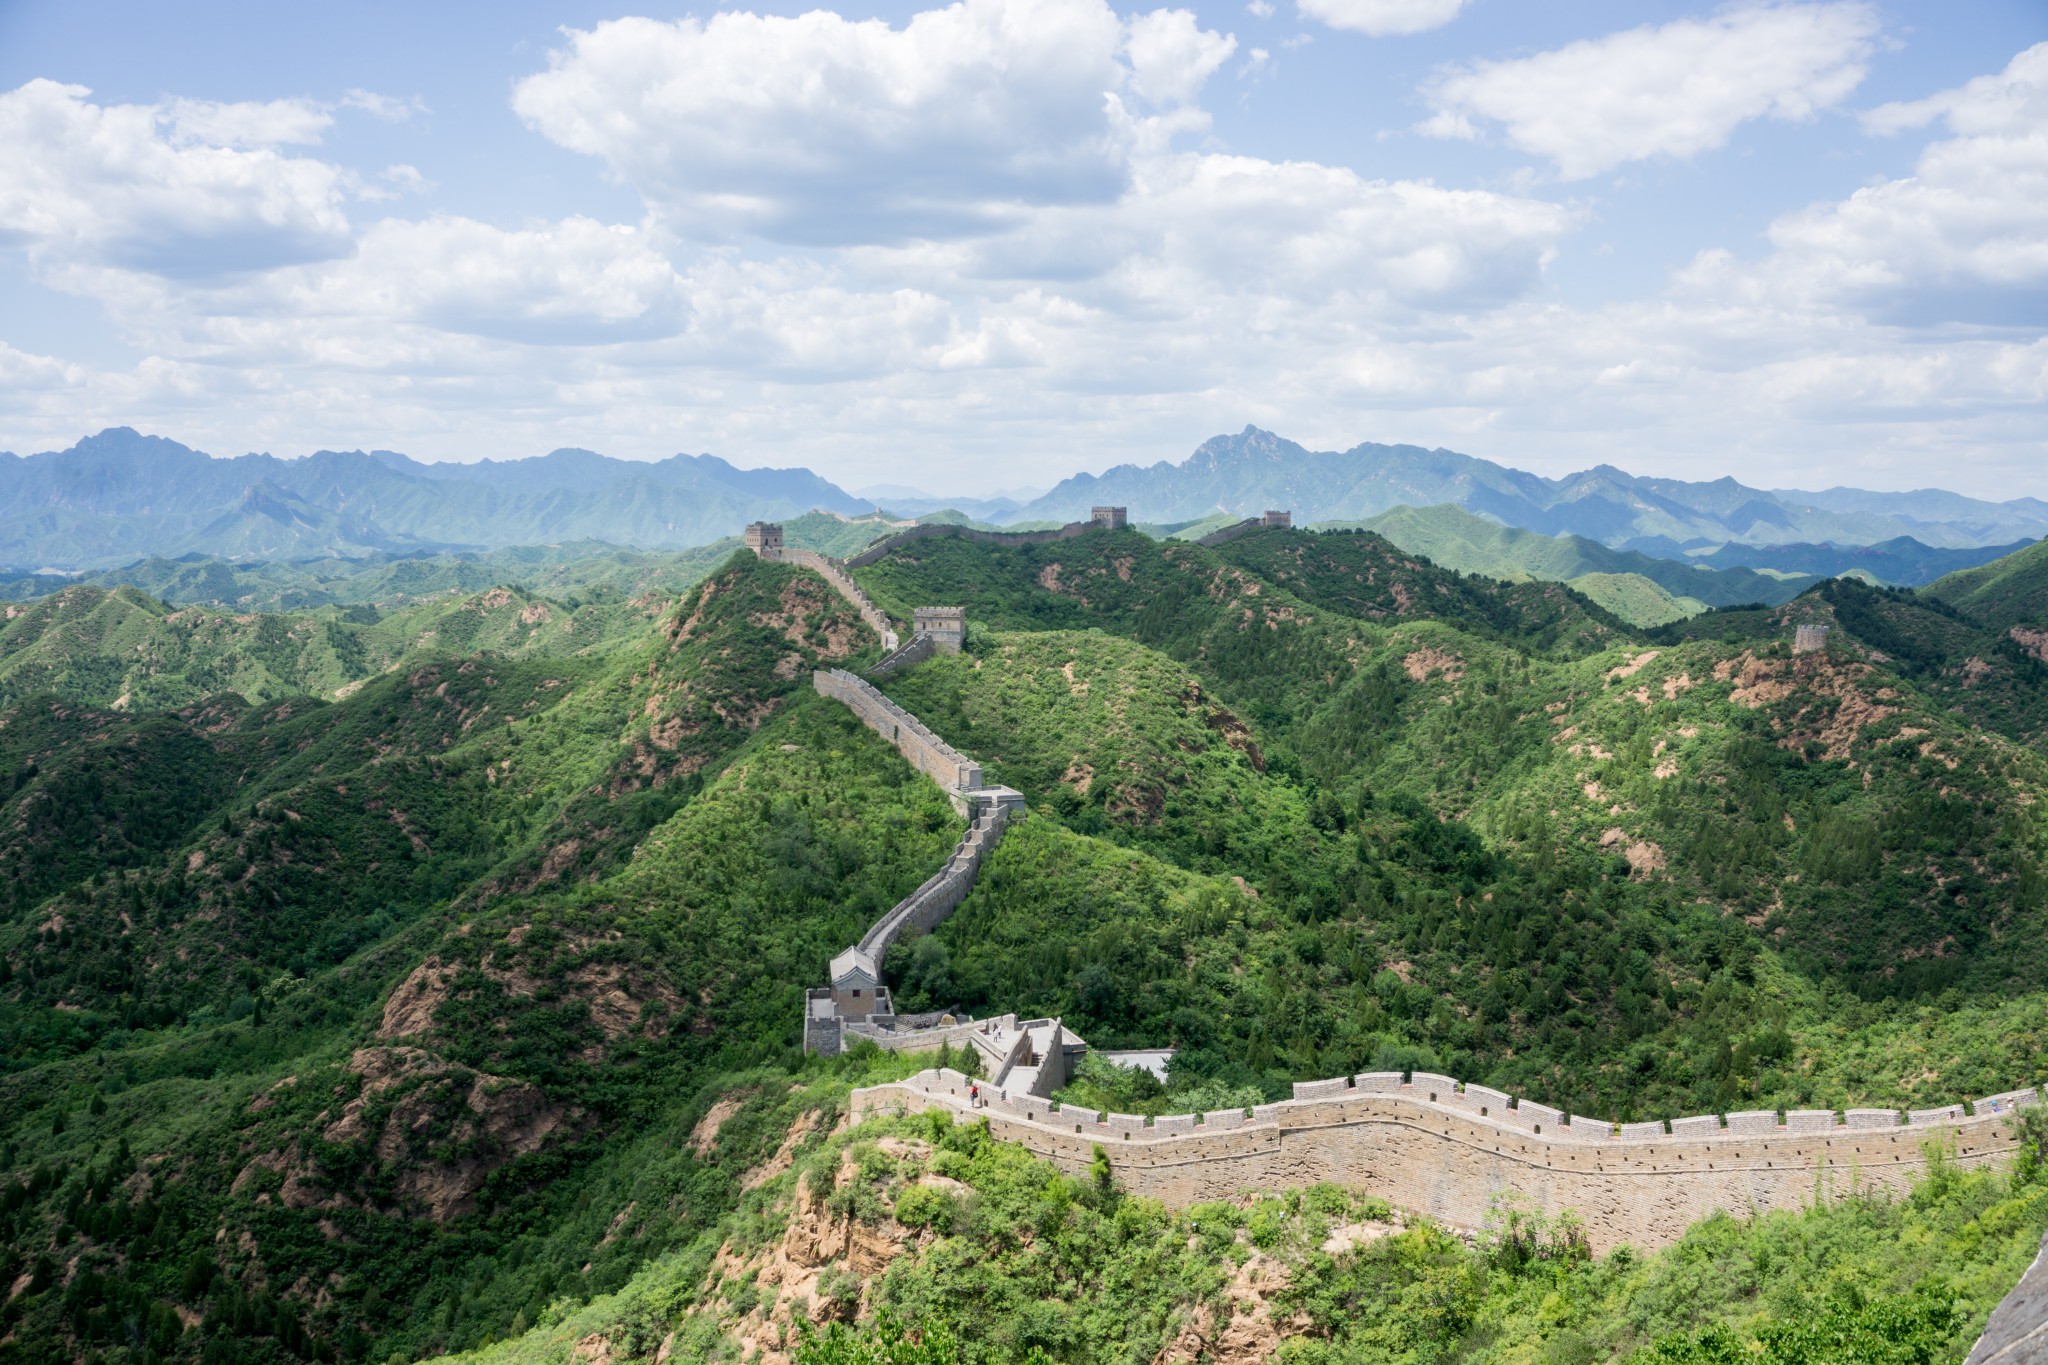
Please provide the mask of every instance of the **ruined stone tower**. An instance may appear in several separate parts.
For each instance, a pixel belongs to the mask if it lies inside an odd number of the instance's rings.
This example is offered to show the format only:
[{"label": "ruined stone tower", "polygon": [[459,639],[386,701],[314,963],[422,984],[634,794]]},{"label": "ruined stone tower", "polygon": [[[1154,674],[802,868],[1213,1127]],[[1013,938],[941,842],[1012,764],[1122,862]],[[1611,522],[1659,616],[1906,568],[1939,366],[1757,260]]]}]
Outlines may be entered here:
[{"label": "ruined stone tower", "polygon": [[1830,626],[1808,624],[1796,626],[1792,652],[1796,655],[1821,651],[1825,649]]},{"label": "ruined stone tower", "polygon": [[1127,508],[1120,506],[1093,506],[1091,510],[1091,521],[1095,527],[1106,529],[1123,529],[1127,527]]},{"label": "ruined stone tower", "polygon": [[1264,512],[1260,522],[1261,528],[1291,528],[1291,510],[1269,510]]},{"label": "ruined stone tower", "polygon": [[762,559],[775,559],[783,549],[783,527],[778,523],[758,521],[747,525],[744,535],[746,548]]}]

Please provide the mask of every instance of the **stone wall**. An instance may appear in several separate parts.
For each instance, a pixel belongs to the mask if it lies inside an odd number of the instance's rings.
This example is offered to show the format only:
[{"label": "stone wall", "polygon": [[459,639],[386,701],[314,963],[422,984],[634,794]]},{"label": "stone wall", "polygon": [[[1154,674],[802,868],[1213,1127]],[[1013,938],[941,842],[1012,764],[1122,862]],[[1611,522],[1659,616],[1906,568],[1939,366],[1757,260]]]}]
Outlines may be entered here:
[{"label": "stone wall", "polygon": [[760,559],[790,564],[815,571],[855,607],[864,622],[880,637],[885,651],[896,651],[900,642],[892,624],[857,583],[846,572],[841,563],[815,551],[783,547],[780,541],[780,527],[771,528],[777,533],[771,539],[767,538],[757,547],[750,527],[750,545]]},{"label": "stone wall", "polygon": [[930,658],[937,652],[937,642],[929,634],[914,634],[912,639],[888,655],[867,671],[870,678],[885,677],[901,669]]},{"label": "stone wall", "polygon": [[992,532],[974,528],[948,524],[928,523],[906,529],[883,538],[843,561],[845,568],[854,569],[875,563],[900,546],[922,540],[952,536],[990,544],[1007,545],[1041,544],[1067,540],[1100,528],[1093,520],[1070,523],[1053,530],[1021,532]]},{"label": "stone wall", "polygon": [[972,1046],[976,1036],[992,1028],[1014,1030],[1016,1026],[1015,1014],[1008,1014],[990,1019],[944,1025],[896,1029],[873,1023],[848,1023],[843,1026],[847,1038],[867,1039],[886,1051],[914,1052],[935,1051],[944,1044],[952,1044],[957,1050]]},{"label": "stone wall", "polygon": [[1690,1224],[1715,1211],[1794,1209],[1860,1189],[1904,1190],[1928,1171],[1927,1143],[1940,1142],[1955,1165],[1973,1167],[2008,1159],[2016,1141],[2015,1112],[2039,1099],[2031,1090],[1937,1111],[1925,1120],[1865,1128],[1836,1120],[1824,1126],[1748,1123],[1740,1131],[1709,1115],[1696,1129],[1686,1120],[1616,1129],[1441,1077],[1384,1073],[1302,1084],[1293,1100],[1242,1111],[1145,1119],[1062,1108],[1035,1097],[986,1094],[982,1107],[968,1104],[965,1079],[952,1071],[926,1071],[907,1081],[855,1091],[853,1112],[944,1110],[989,1121],[993,1136],[1018,1143],[1076,1175],[1086,1172],[1096,1145],[1105,1149],[1122,1188],[1176,1206],[1328,1181],[1376,1196],[1459,1229],[1481,1228],[1496,1196],[1511,1192],[1547,1214],[1575,1211],[1601,1253],[1625,1243],[1650,1250],[1674,1242]]},{"label": "stone wall", "polygon": [[865,681],[843,669],[815,671],[813,684],[819,693],[846,704],[865,724],[891,742],[912,765],[952,792],[963,792],[983,786],[980,765],[947,745],[917,719]]},{"label": "stone wall", "polygon": [[1208,547],[1220,546],[1249,533],[1263,528],[1262,518],[1251,517],[1219,529],[1199,538],[1195,543]]},{"label": "stone wall", "polygon": [[880,962],[885,960],[889,949],[905,933],[913,930],[929,932],[947,919],[972,889],[985,853],[1000,839],[1009,819],[1009,806],[992,804],[983,808],[942,869],[875,923],[857,945]]}]

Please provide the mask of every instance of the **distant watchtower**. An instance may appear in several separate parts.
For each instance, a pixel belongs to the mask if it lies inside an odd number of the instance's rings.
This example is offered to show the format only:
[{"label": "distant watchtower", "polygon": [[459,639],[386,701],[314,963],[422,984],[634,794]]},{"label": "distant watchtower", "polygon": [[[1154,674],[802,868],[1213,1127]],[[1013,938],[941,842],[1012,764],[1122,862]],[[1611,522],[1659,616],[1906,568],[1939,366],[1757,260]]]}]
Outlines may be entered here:
[{"label": "distant watchtower", "polygon": [[1094,506],[1091,510],[1091,521],[1095,527],[1106,529],[1123,529],[1127,527],[1127,508],[1120,506]]},{"label": "distant watchtower", "polygon": [[1792,651],[1794,655],[1823,651],[1826,647],[1830,627],[1826,625],[1800,625],[1796,627]]},{"label": "distant watchtower", "polygon": [[1262,528],[1291,528],[1291,510],[1269,510],[1264,512],[1260,522]]},{"label": "distant watchtower", "polygon": [[762,559],[776,559],[783,549],[783,527],[778,523],[758,521],[748,525],[744,532],[746,548]]},{"label": "distant watchtower", "polygon": [[965,608],[956,606],[915,607],[913,636],[929,636],[938,651],[955,654],[960,653],[964,643]]}]

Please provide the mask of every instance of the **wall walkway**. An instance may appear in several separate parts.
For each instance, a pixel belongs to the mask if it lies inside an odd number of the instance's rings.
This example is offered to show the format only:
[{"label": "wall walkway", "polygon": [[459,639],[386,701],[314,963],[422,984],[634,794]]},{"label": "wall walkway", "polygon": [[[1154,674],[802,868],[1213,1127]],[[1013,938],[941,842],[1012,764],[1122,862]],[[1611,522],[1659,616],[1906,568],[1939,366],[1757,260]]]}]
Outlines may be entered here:
[{"label": "wall walkway", "polygon": [[965,793],[983,788],[981,766],[952,748],[913,716],[867,682],[847,670],[833,669],[814,672],[814,688],[821,694],[847,705],[864,723],[894,745],[910,763],[952,793]]},{"label": "wall walkway", "polygon": [[1263,524],[1262,518],[1252,517],[1221,528],[1197,539],[1195,543],[1207,547],[1220,546],[1262,528]]},{"label": "wall walkway", "polygon": [[1813,1111],[1716,1115],[1616,1127],[1438,1076],[1376,1073],[1296,1085],[1294,1099],[1243,1111],[1146,1118],[1059,1106],[1034,1097],[983,1092],[984,1105],[970,1106],[964,1076],[932,1069],[902,1082],[854,1091],[853,1112],[947,1110],[963,1118],[987,1118],[993,1136],[1015,1142],[1075,1174],[1086,1172],[1096,1145],[1105,1148],[1122,1188],[1176,1206],[1327,1181],[1375,1195],[1456,1228],[1479,1229],[1497,1195],[1513,1193],[1549,1215],[1575,1210],[1596,1250],[1662,1247],[1712,1211],[1791,1209],[1857,1189],[1904,1189],[1927,1173],[1926,1143],[1940,1141],[1956,1165],[1972,1167],[2007,1158],[2016,1143],[2015,1113],[2039,1100],[2031,1088],[1954,1106],[1902,1115],[1889,1110]]},{"label": "wall walkway", "polygon": [[[844,669],[815,671],[813,678],[816,691],[849,707],[861,721],[890,742],[919,771],[934,779],[971,825],[942,868],[871,926],[859,942],[835,960],[835,987],[843,984],[837,964],[844,959],[849,977],[859,974],[880,987],[880,967],[889,949],[906,931],[931,931],[948,918],[971,891],[986,853],[999,841],[1012,816],[1025,808],[1022,794],[1006,787],[985,785],[980,765],[953,749],[912,715],[863,679]],[[870,1030],[888,1033],[890,1048],[939,1047],[944,1030],[899,1031],[886,989],[877,989],[872,997],[878,1013],[843,1015],[833,989],[808,991],[804,1019],[804,1050],[832,1056],[842,1050],[847,1035],[872,1036]],[[917,639],[931,646],[932,638],[925,634]]]},{"label": "wall walkway", "polygon": [[936,523],[922,524],[880,539],[842,562],[849,569],[864,567],[878,561],[900,546],[922,540],[944,537],[956,537],[985,543],[1015,545],[1050,543],[1070,539],[1101,527],[1099,523],[1089,520],[1066,524],[1058,529],[1023,532],[992,532],[964,526]]}]

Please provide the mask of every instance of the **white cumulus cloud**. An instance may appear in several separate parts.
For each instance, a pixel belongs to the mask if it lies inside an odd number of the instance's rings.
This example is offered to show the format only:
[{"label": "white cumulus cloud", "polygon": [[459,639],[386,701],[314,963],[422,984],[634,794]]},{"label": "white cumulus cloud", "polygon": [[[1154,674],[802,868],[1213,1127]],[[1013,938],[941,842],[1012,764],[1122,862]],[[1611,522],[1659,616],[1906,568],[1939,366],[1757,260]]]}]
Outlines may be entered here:
[{"label": "white cumulus cloud", "polygon": [[1804,120],[1841,103],[1861,81],[1879,28],[1876,14],[1863,3],[1744,5],[1708,17],[1641,27],[1524,58],[1482,62],[1445,71],[1423,91],[1434,112],[1417,130],[1436,137],[1475,138],[1495,124],[1510,145],[1552,161],[1566,179],[1586,178],[1629,162],[1657,157],[1686,158],[1723,145],[1739,125],[1756,119]]},{"label": "white cumulus cloud", "polygon": [[1866,123],[1883,130],[1914,128],[1939,118],[1954,136],[1928,144],[1919,157],[1913,174],[1864,187],[1843,201],[1819,204],[1779,219],[1769,231],[1780,258],[1772,263],[1773,285],[1844,295],[1900,322],[1966,321],[2039,327],[2048,316],[2048,42],[2019,53],[2004,70],[1919,102],[1883,106],[1866,117]]},{"label": "white cumulus cloud", "polygon": [[1305,17],[1318,20],[1332,27],[1378,36],[1415,34],[1443,26],[1457,17],[1466,0],[1297,0],[1299,12]]},{"label": "white cumulus cloud", "polygon": [[1101,0],[964,0],[916,15],[901,28],[817,10],[791,18],[727,11],[705,20],[620,19],[569,34],[569,46],[516,88],[514,107],[532,127],[560,145],[602,159],[675,228],[691,233],[750,233],[787,242],[833,245],[970,235],[1001,228],[1035,205],[1111,202],[1124,188],[1126,151],[1149,113],[1181,128],[1201,122],[1188,103],[1235,45],[1233,39],[1201,31],[1186,12],[1161,12],[1125,23]]},{"label": "white cumulus cloud", "polygon": [[222,275],[344,255],[353,247],[342,206],[346,177],[321,160],[281,155],[270,143],[316,140],[326,115],[292,101],[277,105],[224,105],[179,101],[163,106],[94,104],[87,88],[39,79],[0,95],[0,244],[23,246],[51,265],[104,266],[174,277]]}]

